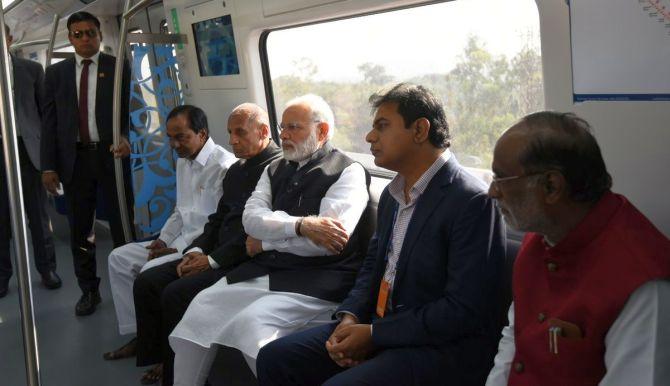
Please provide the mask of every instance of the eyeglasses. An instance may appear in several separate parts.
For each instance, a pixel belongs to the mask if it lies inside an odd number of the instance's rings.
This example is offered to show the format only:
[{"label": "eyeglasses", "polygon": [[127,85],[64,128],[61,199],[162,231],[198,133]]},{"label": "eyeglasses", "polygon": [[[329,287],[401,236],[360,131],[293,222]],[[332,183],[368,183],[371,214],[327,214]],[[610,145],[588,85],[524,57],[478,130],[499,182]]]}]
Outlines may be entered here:
[{"label": "eyeglasses", "polygon": [[494,175],[491,182],[490,187],[499,193],[500,183],[518,179],[532,177],[544,174],[547,172],[545,171],[542,172],[539,172],[535,173],[520,175],[505,177],[497,177]]},{"label": "eyeglasses", "polygon": [[[298,123],[291,122],[289,123],[283,123],[283,122],[278,125],[278,131],[282,131],[286,130],[291,131],[302,129],[304,126]],[[323,122],[318,120],[313,120],[312,122],[314,123],[318,123]]]},{"label": "eyeglasses", "polygon": [[80,39],[83,38],[84,34],[88,36],[90,38],[96,38],[99,34],[97,30],[95,29],[89,29],[87,30],[75,30],[70,32],[70,36],[71,36],[76,39]]}]

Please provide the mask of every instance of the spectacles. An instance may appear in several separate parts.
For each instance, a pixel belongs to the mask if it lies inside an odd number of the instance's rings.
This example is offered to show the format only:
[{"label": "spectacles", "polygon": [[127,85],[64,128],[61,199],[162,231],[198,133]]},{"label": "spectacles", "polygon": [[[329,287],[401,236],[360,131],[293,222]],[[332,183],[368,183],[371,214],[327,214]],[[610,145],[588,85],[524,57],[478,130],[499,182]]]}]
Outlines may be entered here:
[{"label": "spectacles", "polygon": [[[292,131],[300,129],[302,129],[304,126],[297,123],[292,122],[288,123],[283,123],[283,122],[278,125],[279,132],[280,131],[287,130]],[[314,123],[319,123],[323,121],[316,120],[310,121]]]},{"label": "spectacles", "polygon": [[90,38],[96,38],[98,35],[98,31],[95,29],[89,29],[87,30],[75,30],[70,32],[70,36],[71,36],[76,39],[80,39],[83,38],[84,34],[88,36]]},{"label": "spectacles", "polygon": [[499,192],[500,183],[518,179],[532,177],[544,174],[547,172],[545,170],[544,172],[540,172],[528,174],[520,175],[505,177],[497,177],[494,175],[490,184],[491,189],[495,189],[494,190]]}]

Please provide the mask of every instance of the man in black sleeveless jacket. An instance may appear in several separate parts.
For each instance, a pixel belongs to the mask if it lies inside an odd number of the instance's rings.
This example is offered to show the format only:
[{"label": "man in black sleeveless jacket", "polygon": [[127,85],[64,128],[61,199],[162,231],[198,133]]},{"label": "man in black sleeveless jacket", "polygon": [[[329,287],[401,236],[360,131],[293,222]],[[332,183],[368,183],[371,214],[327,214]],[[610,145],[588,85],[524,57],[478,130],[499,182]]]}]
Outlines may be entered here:
[{"label": "man in black sleeveless jacket", "polygon": [[353,285],[362,258],[355,229],[368,201],[369,176],[362,166],[331,146],[329,142],[334,130],[333,114],[326,102],[318,96],[306,95],[290,101],[282,116],[281,135],[284,159],[273,162],[261,176],[255,190],[245,205],[243,224],[248,237],[246,243],[247,254],[253,258],[233,269],[221,280],[195,297],[180,322],[170,336],[170,344],[175,351],[175,385],[203,385],[216,352],[216,344],[240,349],[253,371],[258,350],[270,341],[299,330],[329,322],[333,312]]},{"label": "man in black sleeveless jacket", "polygon": [[137,325],[136,349],[129,347],[129,352],[112,352],[119,357],[128,357],[136,350],[137,366],[157,365],[145,373],[142,379],[143,383],[160,380],[165,363],[166,384],[171,384],[173,353],[167,343],[168,335],[179,321],[193,298],[199,292],[217,282],[233,267],[248,259],[245,248],[246,235],[242,225],[242,214],[245,202],[251,194],[263,170],[274,160],[281,158],[281,150],[271,141],[268,115],[260,106],[246,102],[233,110],[228,121],[229,142],[236,157],[241,159],[229,168],[223,180],[223,195],[219,201],[217,211],[211,215],[201,234],[183,251],[184,255],[182,259],[151,268],[139,274],[133,287]]}]

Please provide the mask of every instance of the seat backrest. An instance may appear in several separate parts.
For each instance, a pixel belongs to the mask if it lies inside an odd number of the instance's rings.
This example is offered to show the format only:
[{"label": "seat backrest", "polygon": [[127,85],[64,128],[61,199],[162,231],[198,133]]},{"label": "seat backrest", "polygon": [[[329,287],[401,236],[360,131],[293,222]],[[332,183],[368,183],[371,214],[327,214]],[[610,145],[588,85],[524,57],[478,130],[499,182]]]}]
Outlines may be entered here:
[{"label": "seat backrest", "polygon": [[512,288],[513,266],[521,244],[521,240],[514,237],[510,238],[508,234],[506,241],[506,249],[503,278],[502,287],[502,291],[500,292],[499,305],[499,311],[500,329],[508,324],[507,316],[507,312],[512,301],[513,296],[512,293]]},{"label": "seat backrest", "polygon": [[377,212],[380,196],[388,181],[373,177],[369,189],[369,200],[366,208],[362,215],[358,225],[360,239],[359,248],[360,252],[364,257],[367,253],[369,242],[376,229],[377,223]]}]

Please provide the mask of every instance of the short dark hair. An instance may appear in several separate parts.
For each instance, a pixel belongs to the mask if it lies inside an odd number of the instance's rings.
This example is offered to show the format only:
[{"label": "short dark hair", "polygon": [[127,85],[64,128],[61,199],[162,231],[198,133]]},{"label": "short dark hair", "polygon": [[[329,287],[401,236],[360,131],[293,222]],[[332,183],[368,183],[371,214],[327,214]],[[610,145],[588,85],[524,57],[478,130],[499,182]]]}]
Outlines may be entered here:
[{"label": "short dark hair", "polygon": [[569,195],[572,200],[578,202],[595,202],[605,193],[611,189],[612,179],[606,168],[599,146],[591,131],[591,127],[587,121],[572,113],[565,113],[549,111],[543,111],[531,114],[523,118],[520,123],[533,134],[526,149],[519,155],[519,160],[526,173],[536,173],[551,170],[558,170],[565,178],[569,186]]},{"label": "short dark hair", "polygon": [[167,117],[166,122],[175,117],[184,114],[189,122],[189,128],[195,132],[196,134],[203,130],[208,134],[208,124],[207,117],[203,110],[198,107],[189,104],[175,107],[170,112]]},{"label": "short dark hair", "polygon": [[438,148],[446,148],[450,146],[450,134],[445,112],[441,102],[432,92],[423,86],[406,83],[400,83],[387,92],[383,94],[376,93],[370,96],[369,101],[375,111],[383,104],[388,103],[397,103],[399,113],[403,118],[406,129],[419,118],[426,118],[430,123],[429,136],[429,140],[432,145]]},{"label": "short dark hair", "polygon": [[67,28],[69,32],[71,24],[86,21],[90,21],[94,23],[98,30],[100,30],[100,22],[98,18],[92,14],[84,11],[80,11],[70,15],[67,21]]}]

